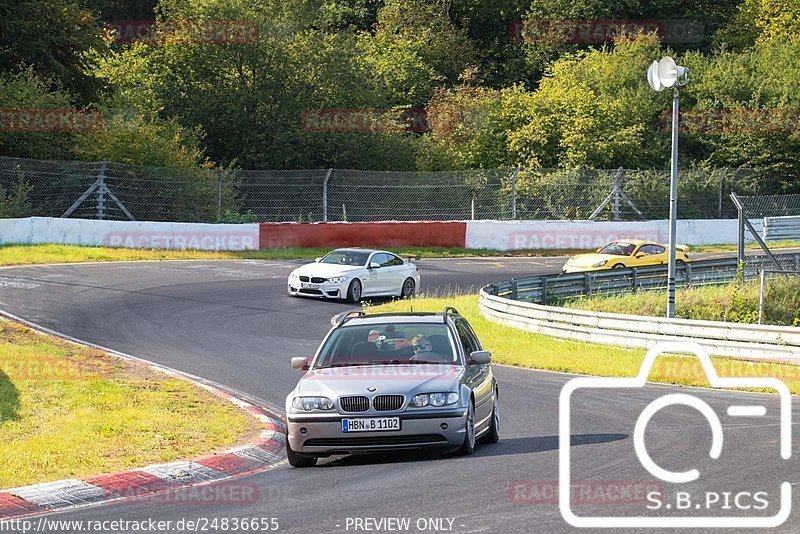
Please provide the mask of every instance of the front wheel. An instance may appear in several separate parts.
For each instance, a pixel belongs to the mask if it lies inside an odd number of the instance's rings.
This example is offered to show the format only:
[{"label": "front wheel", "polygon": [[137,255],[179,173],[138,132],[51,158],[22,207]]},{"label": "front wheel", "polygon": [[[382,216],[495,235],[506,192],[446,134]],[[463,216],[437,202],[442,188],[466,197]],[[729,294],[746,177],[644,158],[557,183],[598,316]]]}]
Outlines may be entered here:
[{"label": "front wheel", "polygon": [[403,299],[409,299],[413,297],[415,292],[415,281],[411,278],[407,278],[404,282],[401,291],[400,297]]},{"label": "front wheel", "polygon": [[298,468],[312,467],[316,465],[317,461],[316,457],[305,456],[299,455],[292,450],[287,437],[286,446],[287,458],[291,466]]},{"label": "front wheel", "polygon": [[468,409],[466,421],[466,429],[464,441],[460,448],[458,449],[457,454],[460,455],[465,456],[473,454],[475,447],[475,436],[474,413],[474,408],[472,402],[470,402]]},{"label": "front wheel", "polygon": [[482,439],[486,443],[497,443],[500,439],[500,416],[498,398],[496,391],[495,393],[493,403],[493,408],[490,426],[486,434]]},{"label": "front wheel", "polygon": [[359,279],[355,279],[350,283],[347,294],[347,301],[353,303],[359,303],[361,299],[362,293],[362,285]]}]

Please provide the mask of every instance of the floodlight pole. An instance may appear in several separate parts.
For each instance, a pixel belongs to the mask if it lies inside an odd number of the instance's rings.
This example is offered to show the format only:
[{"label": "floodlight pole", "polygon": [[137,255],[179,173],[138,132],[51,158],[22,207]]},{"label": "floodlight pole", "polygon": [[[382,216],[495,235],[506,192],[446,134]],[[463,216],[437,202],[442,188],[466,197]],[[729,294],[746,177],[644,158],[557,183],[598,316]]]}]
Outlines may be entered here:
[{"label": "floodlight pole", "polygon": [[676,244],[678,177],[678,140],[679,118],[679,84],[675,84],[673,92],[672,137],[671,160],[670,198],[669,223],[669,251],[668,274],[668,286],[667,317],[671,318],[675,317],[676,268]]}]

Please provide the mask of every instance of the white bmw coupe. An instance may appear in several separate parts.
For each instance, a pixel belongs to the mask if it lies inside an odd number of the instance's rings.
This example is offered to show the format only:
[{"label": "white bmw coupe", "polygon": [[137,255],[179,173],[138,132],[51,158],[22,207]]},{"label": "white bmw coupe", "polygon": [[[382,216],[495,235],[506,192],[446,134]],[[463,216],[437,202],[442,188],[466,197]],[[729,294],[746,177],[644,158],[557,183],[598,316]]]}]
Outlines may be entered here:
[{"label": "white bmw coupe", "polygon": [[355,303],[368,296],[398,296],[402,298],[410,298],[415,294],[420,282],[419,269],[415,264],[390,252],[357,248],[344,248],[335,250],[309,264],[304,265],[291,272],[288,278],[288,295],[332,299],[344,299]]}]

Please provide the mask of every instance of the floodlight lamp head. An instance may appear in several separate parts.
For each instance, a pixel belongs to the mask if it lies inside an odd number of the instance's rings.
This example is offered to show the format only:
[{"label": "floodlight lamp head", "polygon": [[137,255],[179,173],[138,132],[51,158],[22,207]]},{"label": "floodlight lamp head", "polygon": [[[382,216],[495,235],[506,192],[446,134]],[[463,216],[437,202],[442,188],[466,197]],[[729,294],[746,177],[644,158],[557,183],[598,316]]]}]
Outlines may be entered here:
[{"label": "floodlight lamp head", "polygon": [[658,65],[658,61],[653,61],[653,63],[648,67],[647,72],[647,79],[649,84],[654,91],[659,91],[663,90],[663,86],[661,84],[657,73]]},{"label": "floodlight lamp head", "polygon": [[648,68],[647,76],[649,85],[656,91],[660,91],[666,88],[679,87],[686,86],[689,69],[685,67],[676,65],[675,61],[669,57],[663,57],[659,62],[654,61]]}]

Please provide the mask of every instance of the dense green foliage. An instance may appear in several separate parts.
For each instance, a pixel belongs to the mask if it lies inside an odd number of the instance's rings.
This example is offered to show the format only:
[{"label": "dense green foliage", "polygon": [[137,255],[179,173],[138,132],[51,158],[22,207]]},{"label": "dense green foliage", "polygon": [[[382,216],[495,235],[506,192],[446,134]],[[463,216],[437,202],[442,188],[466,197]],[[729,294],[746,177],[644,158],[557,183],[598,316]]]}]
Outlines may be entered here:
[{"label": "dense green foliage", "polygon": [[[670,92],[653,93],[643,75],[648,64],[668,52],[692,69],[683,102],[688,124],[682,131],[683,165],[690,167],[758,167],[767,169],[767,187],[774,190],[798,190],[800,93],[800,5],[794,0],[743,0],[726,4],[710,0],[266,0],[166,0],[119,3],[112,0],[33,0],[1,9],[0,108],[9,109],[76,107],[102,111],[104,128],[83,132],[0,132],[0,155],[64,159],[106,159],[133,164],[175,167],[308,168],[343,167],[363,169],[432,170],[518,166],[529,168],[665,168],[668,164],[668,129],[663,122],[670,105]],[[362,110],[361,116],[399,117],[409,108],[425,109],[428,128],[384,127],[372,123],[316,129],[303,122],[309,110]],[[601,27],[609,21],[660,21],[662,34],[610,30],[606,39],[585,39],[574,32],[561,39],[532,31],[554,21],[588,21]],[[142,18],[155,20],[152,32],[141,39],[125,38],[103,26],[103,21]],[[192,23],[242,22],[255,31],[245,34],[199,35]],[[542,186],[534,170],[522,177],[521,190]],[[695,32],[690,39],[676,40],[670,32],[685,25]]]}]

